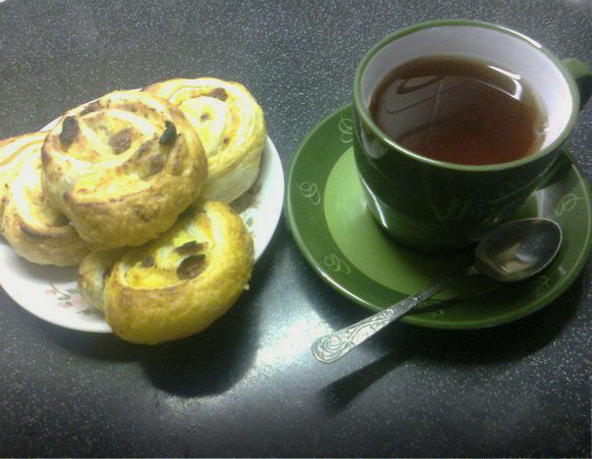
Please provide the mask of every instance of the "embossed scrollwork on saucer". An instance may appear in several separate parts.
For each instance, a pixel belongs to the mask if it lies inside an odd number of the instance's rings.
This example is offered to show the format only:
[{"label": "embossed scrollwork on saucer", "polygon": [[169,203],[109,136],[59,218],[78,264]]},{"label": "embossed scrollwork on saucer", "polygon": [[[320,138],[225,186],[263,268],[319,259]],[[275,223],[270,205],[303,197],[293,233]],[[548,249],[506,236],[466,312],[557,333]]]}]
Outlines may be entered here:
[{"label": "embossed scrollwork on saucer", "polygon": [[541,296],[547,291],[551,288],[552,285],[550,277],[547,275],[541,275],[537,277],[533,283],[534,285],[535,292],[537,296]]},{"label": "embossed scrollwork on saucer", "polygon": [[321,203],[321,195],[318,186],[315,182],[302,182],[296,186],[300,193],[304,198],[309,199],[312,204],[316,206]]},{"label": "embossed scrollwork on saucer", "polygon": [[340,132],[340,139],[342,143],[347,144],[352,143],[353,139],[354,124],[352,118],[341,118],[338,125],[338,128]]},{"label": "embossed scrollwork on saucer", "polygon": [[323,262],[327,267],[335,272],[342,272],[345,274],[351,274],[351,269],[348,264],[335,254],[331,253],[323,258]]},{"label": "embossed scrollwork on saucer", "polygon": [[557,217],[559,217],[567,213],[572,211],[577,205],[578,201],[584,199],[580,197],[573,193],[568,193],[560,199],[554,209],[554,212]]}]

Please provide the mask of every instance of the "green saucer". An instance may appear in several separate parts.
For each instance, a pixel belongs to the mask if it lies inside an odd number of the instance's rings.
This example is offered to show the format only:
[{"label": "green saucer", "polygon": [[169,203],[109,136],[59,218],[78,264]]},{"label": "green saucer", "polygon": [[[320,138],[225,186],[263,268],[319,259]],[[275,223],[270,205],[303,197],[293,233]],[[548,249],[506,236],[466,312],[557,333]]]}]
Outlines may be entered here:
[{"label": "green saucer", "polygon": [[[472,249],[445,255],[425,255],[399,246],[380,229],[366,208],[356,170],[352,147],[353,127],[350,104],[341,108],[324,120],[310,133],[293,159],[287,183],[287,214],[292,233],[302,253],[323,280],[355,302],[374,311],[378,311],[425,287],[437,278],[469,266],[472,261]],[[527,281],[515,284],[500,284],[481,277],[469,279],[442,293],[424,307],[406,315],[401,320],[407,323],[426,327],[464,329],[494,326],[521,318],[536,311],[551,302],[567,289],[583,268],[592,244],[592,201],[589,186],[576,166],[566,153],[566,165],[548,186],[533,193],[512,219],[537,216],[550,218],[560,223],[564,232],[564,244],[553,264],[541,274]]]}]

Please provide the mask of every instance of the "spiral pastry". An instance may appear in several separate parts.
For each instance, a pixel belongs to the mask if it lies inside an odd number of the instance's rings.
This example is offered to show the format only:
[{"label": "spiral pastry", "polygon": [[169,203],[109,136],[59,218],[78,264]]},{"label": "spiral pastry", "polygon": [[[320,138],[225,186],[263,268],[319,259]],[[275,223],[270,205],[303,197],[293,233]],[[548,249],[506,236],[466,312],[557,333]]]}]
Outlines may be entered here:
[{"label": "spiral pastry", "polygon": [[87,255],[82,261],[78,269],[78,282],[80,293],[85,303],[100,311],[104,311],[104,296],[105,284],[115,263],[122,257],[127,249],[121,248],[104,251],[94,251]]},{"label": "spiral pastry", "polygon": [[79,284],[83,297],[97,308],[102,309],[115,334],[124,339],[132,342],[150,344],[186,337],[204,329],[228,310],[245,288],[250,277],[253,263],[253,242],[241,219],[227,205],[220,202],[208,201],[200,208],[188,210],[169,231],[142,247],[129,249],[120,257],[107,253],[93,253],[82,262],[79,272]]},{"label": "spiral pastry", "polygon": [[[78,264],[89,251],[88,247],[78,235],[63,214],[51,207],[42,189],[41,176],[41,148],[47,133],[41,132],[14,138],[12,142],[18,146],[18,164],[6,188],[5,205],[1,220],[4,236],[17,254],[34,263],[46,265],[68,266]],[[16,145],[10,145],[9,150],[13,149]]]},{"label": "spiral pastry", "polygon": [[0,141],[0,232],[2,232],[2,217],[8,196],[8,192],[11,180],[19,169],[21,163],[30,153],[39,154],[43,142],[45,138],[45,133],[32,133],[6,139]]},{"label": "spiral pastry", "polygon": [[199,137],[179,109],[165,100],[138,91],[116,91],[88,104],[69,110],[48,134],[42,149],[44,188],[52,203],[68,217],[81,237],[96,250],[140,245],[154,238],[172,226],[178,215],[199,195],[207,174],[207,161]]},{"label": "spiral pastry", "polygon": [[174,79],[154,84],[144,89],[144,91],[166,99],[180,108],[198,133],[203,143],[208,160],[209,174],[203,194],[204,199],[217,200],[228,203],[233,201],[250,188],[257,178],[262,153],[266,139],[265,119],[261,108],[247,89],[241,84],[208,77],[193,79]]}]

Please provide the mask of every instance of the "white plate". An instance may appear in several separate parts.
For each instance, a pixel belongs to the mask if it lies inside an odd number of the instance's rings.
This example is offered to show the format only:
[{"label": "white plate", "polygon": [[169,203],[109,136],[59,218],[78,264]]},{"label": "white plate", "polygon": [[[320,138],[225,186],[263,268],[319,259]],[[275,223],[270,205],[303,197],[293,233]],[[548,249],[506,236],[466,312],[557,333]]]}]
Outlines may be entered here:
[{"label": "white plate", "polygon": [[[77,268],[60,268],[52,266],[42,266],[31,263],[17,256],[5,240],[0,239],[0,285],[15,302],[31,313],[44,320],[63,327],[81,331],[107,333],[112,331],[100,312],[83,303],[77,287]],[[277,226],[282,209],[284,192],[284,179],[282,167],[278,153],[269,136],[262,157],[262,162],[259,176],[253,187],[233,204],[243,220],[253,235],[255,251],[255,262],[259,259],[267,246]]]}]

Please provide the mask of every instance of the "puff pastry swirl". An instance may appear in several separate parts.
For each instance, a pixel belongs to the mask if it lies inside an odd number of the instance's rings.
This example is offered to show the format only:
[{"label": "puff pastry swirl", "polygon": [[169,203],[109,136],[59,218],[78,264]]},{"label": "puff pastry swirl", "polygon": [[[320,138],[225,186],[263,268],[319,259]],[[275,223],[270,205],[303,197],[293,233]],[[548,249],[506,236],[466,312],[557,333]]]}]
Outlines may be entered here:
[{"label": "puff pastry swirl", "polygon": [[5,139],[0,142],[0,233],[2,230],[2,217],[7,200],[10,183],[15,174],[18,170],[23,159],[27,157],[29,153],[36,151],[39,154],[41,146],[45,138],[45,133],[32,133]]},{"label": "puff pastry swirl", "polygon": [[5,205],[1,220],[4,236],[17,254],[34,263],[47,265],[68,266],[78,264],[89,251],[88,247],[78,235],[65,216],[50,206],[43,192],[41,181],[41,147],[46,136],[46,132],[39,132],[12,139],[12,144],[5,144],[1,149],[8,148],[13,151],[16,145],[19,150],[19,160],[11,179],[6,188]]},{"label": "puff pastry swirl", "polygon": [[171,229],[157,239],[141,247],[126,250],[122,257],[118,254],[95,252],[84,259],[79,269],[79,285],[84,298],[103,311],[115,334],[123,339],[138,343],[152,344],[188,336],[204,329],[228,310],[246,286],[251,274],[253,262],[253,241],[240,218],[226,205],[220,202],[208,201],[200,210],[192,209],[186,212]]},{"label": "puff pastry swirl", "polygon": [[70,110],[48,134],[42,149],[44,188],[52,203],[68,217],[79,234],[92,248],[101,249],[140,245],[152,239],[172,226],[178,215],[199,195],[207,173],[207,161],[199,137],[179,109],[165,100],[138,91],[115,91],[93,102]]},{"label": "puff pastry swirl", "polygon": [[266,140],[266,129],[263,111],[246,87],[239,83],[208,77],[193,79],[174,79],[154,84],[143,90],[166,99],[180,108],[199,134],[208,158],[209,174],[203,194],[204,199],[218,200],[228,203],[237,198],[251,187],[257,178],[260,165],[261,156]]}]

